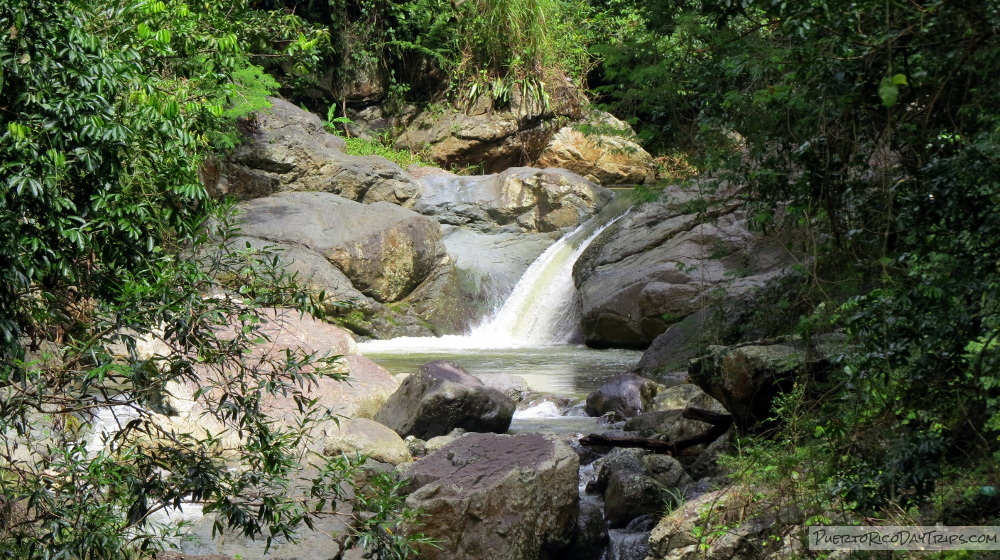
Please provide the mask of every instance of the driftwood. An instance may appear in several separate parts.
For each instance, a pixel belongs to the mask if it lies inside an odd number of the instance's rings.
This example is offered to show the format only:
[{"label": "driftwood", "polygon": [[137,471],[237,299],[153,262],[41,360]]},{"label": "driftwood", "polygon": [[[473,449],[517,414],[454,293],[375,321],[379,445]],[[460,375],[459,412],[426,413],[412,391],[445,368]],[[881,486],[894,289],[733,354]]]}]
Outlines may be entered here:
[{"label": "driftwood", "polygon": [[657,439],[620,437],[591,434],[580,439],[580,444],[588,446],[623,447],[647,449],[659,454],[667,454],[676,456],[686,449],[697,445],[711,443],[720,437],[729,429],[733,422],[733,417],[728,414],[721,414],[701,409],[689,407],[684,409],[682,414],[684,418],[701,421],[711,424],[711,428],[698,435],[669,442]]}]

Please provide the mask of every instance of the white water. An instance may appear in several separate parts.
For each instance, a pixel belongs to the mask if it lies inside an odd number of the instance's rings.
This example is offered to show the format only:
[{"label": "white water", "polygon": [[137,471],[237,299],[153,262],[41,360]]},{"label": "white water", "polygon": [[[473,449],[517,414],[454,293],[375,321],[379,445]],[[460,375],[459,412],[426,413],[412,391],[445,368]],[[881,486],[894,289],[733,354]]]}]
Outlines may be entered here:
[{"label": "white water", "polygon": [[465,335],[449,335],[441,337],[409,337],[363,342],[359,346],[363,354],[397,353],[415,351],[459,351],[465,349],[508,349],[570,344],[580,342],[580,317],[579,302],[572,276],[573,265],[589,244],[603,231],[623,216],[623,204],[612,202],[603,211],[560,239],[537,258],[523,275],[504,304],[485,321]]}]

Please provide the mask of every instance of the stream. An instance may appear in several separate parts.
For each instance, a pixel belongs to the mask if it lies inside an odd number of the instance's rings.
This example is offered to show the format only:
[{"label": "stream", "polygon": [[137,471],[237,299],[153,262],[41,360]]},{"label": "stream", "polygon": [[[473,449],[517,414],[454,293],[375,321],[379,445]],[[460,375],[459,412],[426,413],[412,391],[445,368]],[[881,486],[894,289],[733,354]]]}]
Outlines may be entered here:
[{"label": "stream", "polygon": [[[361,353],[396,374],[415,372],[423,364],[440,358],[456,363],[474,375],[508,374],[522,377],[533,392],[581,400],[598,388],[609,378],[624,372],[640,358],[642,351],[615,349],[591,349],[581,344],[579,301],[572,278],[573,265],[589,244],[605,229],[628,212],[628,197],[618,196],[605,209],[551,246],[527,269],[507,299],[485,320],[467,334],[438,337],[408,337],[359,343]],[[551,400],[528,408],[521,408],[515,416],[512,431],[539,429],[560,431],[594,425],[595,420],[587,418],[579,407],[555,406]]]}]

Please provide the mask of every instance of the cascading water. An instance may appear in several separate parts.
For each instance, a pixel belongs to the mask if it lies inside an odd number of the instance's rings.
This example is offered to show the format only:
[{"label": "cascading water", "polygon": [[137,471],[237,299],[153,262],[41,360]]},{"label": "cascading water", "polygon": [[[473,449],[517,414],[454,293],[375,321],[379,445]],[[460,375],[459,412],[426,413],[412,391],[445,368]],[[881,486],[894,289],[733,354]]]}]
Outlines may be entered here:
[{"label": "cascading water", "polygon": [[360,345],[364,354],[392,351],[444,349],[500,349],[576,343],[580,341],[580,319],[579,302],[572,276],[573,265],[589,244],[604,230],[624,215],[628,207],[628,201],[616,199],[595,216],[559,240],[538,257],[522,276],[505,302],[486,320],[466,335],[451,335],[440,337],[405,337],[365,342]]},{"label": "cascading water", "polygon": [[625,204],[616,201],[610,204],[596,216],[559,240],[541,255],[527,270],[514,288],[510,296],[490,320],[476,328],[467,336],[471,345],[481,347],[484,343],[504,347],[571,343],[580,341],[579,301],[572,277],[573,265],[589,244],[602,232],[622,216]]},{"label": "cascading water", "polygon": [[532,390],[562,395],[584,395],[595,389],[610,376],[623,371],[637,360],[641,352],[621,349],[595,350],[580,345],[580,307],[572,277],[573,264],[592,241],[626,212],[629,200],[617,198],[593,218],[554,244],[529,267],[506,300],[488,319],[465,335],[451,335],[440,337],[405,337],[359,343],[361,353],[379,363],[394,373],[413,372],[422,364],[435,359],[451,359],[475,375],[515,374],[525,379]]}]

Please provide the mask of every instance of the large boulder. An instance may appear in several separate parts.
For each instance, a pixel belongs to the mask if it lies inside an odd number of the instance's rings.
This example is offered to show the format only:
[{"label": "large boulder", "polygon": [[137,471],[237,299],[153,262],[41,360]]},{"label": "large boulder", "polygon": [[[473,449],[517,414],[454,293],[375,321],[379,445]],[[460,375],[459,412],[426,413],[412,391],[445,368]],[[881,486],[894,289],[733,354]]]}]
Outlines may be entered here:
[{"label": "large boulder", "polygon": [[416,374],[408,376],[375,416],[375,420],[393,429],[402,437],[413,436],[424,440],[447,434],[456,428],[476,432],[506,432],[510,425],[516,405],[513,400],[496,389],[486,387],[481,381],[458,366],[444,360],[437,360],[423,365]]},{"label": "large boulder", "polygon": [[603,493],[605,502],[605,517],[610,527],[617,528],[623,527],[638,517],[647,514],[659,514],[677,502],[684,493],[684,487],[692,481],[677,460],[670,456],[653,454],[646,450],[617,448],[600,461],[597,478],[590,489]]},{"label": "large boulder", "polygon": [[423,192],[413,208],[419,212],[434,216],[443,223],[468,227],[487,233],[508,232],[553,232],[573,228],[584,222],[612,199],[612,192],[568,171],[561,169],[540,169],[517,166],[492,175],[478,176],[460,176],[447,173],[432,173],[419,178]]},{"label": "large boulder", "polygon": [[591,416],[601,416],[609,412],[613,412],[625,417],[635,416],[648,409],[652,403],[656,395],[663,387],[659,384],[645,378],[632,374],[621,374],[606,381],[598,390],[591,393],[586,400],[586,413]]},{"label": "large boulder", "polygon": [[[350,417],[372,415],[398,387],[398,383],[386,369],[357,353],[357,345],[346,330],[312,318],[302,317],[296,312],[288,310],[272,310],[263,329],[271,340],[253,347],[246,359],[255,361],[264,372],[275,363],[283,363],[286,352],[335,357],[331,372],[346,376],[344,382],[325,376],[286,393],[266,394],[260,404],[261,410],[278,422],[290,421],[300,412],[294,393],[298,391],[307,400],[315,399],[317,410],[327,410],[332,414]],[[231,372],[214,370],[206,366],[195,369],[199,374],[199,380],[168,384],[166,404],[173,414],[160,418],[163,428],[183,432],[218,436],[223,449],[235,446],[237,435],[209,412],[211,407],[207,401],[219,398],[219,389],[211,388],[227,382]],[[311,435],[316,440],[308,444],[318,448],[327,434],[340,430],[332,416],[313,425]]]},{"label": "large boulder", "polygon": [[580,292],[584,335],[588,346],[645,348],[671,325],[698,311],[756,289],[777,275],[791,259],[784,243],[779,239],[751,232],[747,226],[747,211],[730,192],[704,198],[674,186],[667,194],[665,201],[648,204],[627,215],[605,230],[584,252],[574,267],[574,281]]},{"label": "large boulder", "polygon": [[245,199],[266,196],[283,191],[317,191],[333,193],[360,202],[385,201],[409,207],[420,190],[414,179],[395,163],[378,156],[352,156],[344,153],[345,143],[342,139],[326,132],[319,117],[281,99],[271,98],[272,107],[240,123],[245,140],[226,160],[211,162],[202,169],[202,178],[212,193]]},{"label": "large boulder", "polygon": [[796,343],[780,344],[746,344],[734,347],[710,346],[703,355],[691,362],[689,371],[690,379],[722,404],[733,416],[735,426],[742,431],[750,431],[767,426],[772,416],[773,403],[776,396],[791,389],[800,373],[807,371],[814,376],[820,376],[830,370],[831,364],[822,351]]},{"label": "large boulder", "polygon": [[611,115],[600,111],[591,111],[583,121],[563,127],[554,134],[536,162],[538,166],[564,168],[583,176],[593,177],[602,184],[610,185],[650,183],[655,177],[655,160],[638,143],[634,133],[630,126]]},{"label": "large boulder", "polygon": [[571,448],[555,438],[538,434],[507,435],[470,434],[408,466],[403,472],[417,489],[407,498],[407,505],[422,510],[420,532],[439,541],[437,547],[421,547],[420,556],[425,559],[472,560],[537,560],[554,557],[570,543],[578,515],[578,458]]},{"label": "large boulder", "polygon": [[234,246],[271,247],[281,250],[287,268],[308,284],[326,291],[330,299],[352,302],[354,306],[347,309],[336,307],[330,308],[331,315],[349,328],[364,335],[431,335],[436,331],[453,332],[460,327],[460,312],[457,308],[457,280],[452,262],[444,246],[439,225],[431,219],[399,206],[382,202],[361,204],[333,194],[314,192],[289,192],[243,202],[240,206],[241,237],[234,239]]}]

